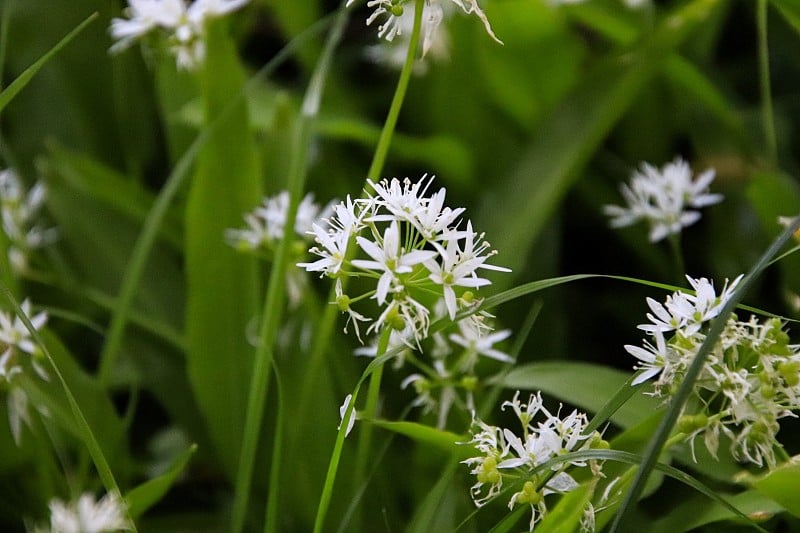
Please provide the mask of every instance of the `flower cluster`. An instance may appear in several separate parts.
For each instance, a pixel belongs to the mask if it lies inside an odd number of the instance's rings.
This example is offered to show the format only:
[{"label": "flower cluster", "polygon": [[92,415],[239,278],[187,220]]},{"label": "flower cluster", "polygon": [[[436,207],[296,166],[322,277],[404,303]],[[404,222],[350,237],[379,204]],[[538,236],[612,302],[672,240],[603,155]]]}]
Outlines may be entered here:
[{"label": "flower cluster", "polygon": [[[283,239],[289,205],[289,192],[284,190],[274,196],[264,198],[261,205],[244,215],[246,228],[228,229],[225,234],[226,240],[240,251],[256,253],[271,257],[275,252],[279,243]],[[311,237],[312,224],[321,222],[321,219],[331,214],[331,203],[324,207],[314,202],[313,194],[307,194],[298,206],[294,226],[294,234],[297,238],[290,248],[295,262],[306,253]],[[306,281],[302,271],[295,268],[287,269],[286,278],[287,293],[290,304],[295,305],[301,301],[306,285]]]},{"label": "flower cluster", "polygon": [[[423,373],[410,375],[403,385],[413,384],[418,394],[418,404],[430,409],[439,408],[441,424],[455,398],[454,387],[466,390],[470,406],[471,390],[475,386],[473,371],[479,356],[510,363],[512,358],[493,347],[511,334],[507,331],[492,333],[491,316],[481,311],[456,321],[458,312],[473,308],[478,302],[472,290],[490,284],[489,280],[479,276],[478,270],[509,271],[486,262],[495,254],[481,234],[475,233],[471,222],[459,219],[465,209],[445,207],[446,190],[442,188],[428,197],[427,192],[433,177],[415,182],[394,179],[368,184],[375,194],[355,201],[349,198],[333,207],[333,215],[322,223],[311,225],[317,245],[310,250],[319,260],[298,264],[303,268],[336,279],[336,304],[348,317],[345,331],[352,324],[360,340],[360,323],[368,324],[367,333],[376,335],[388,330],[390,348],[404,345],[409,349],[406,357],[415,362],[411,350],[420,349],[432,321],[446,317],[451,323],[449,329],[440,330],[431,336],[433,365],[417,365]],[[363,293],[345,291],[343,281],[345,277],[360,278],[352,284],[364,287],[364,280],[369,280]],[[375,347],[358,350],[362,354],[377,355]],[[435,400],[434,389],[442,398],[440,403]]]},{"label": "flower cluster", "polygon": [[[0,386],[9,388],[8,405],[9,423],[14,440],[18,445],[21,441],[21,426],[22,422],[30,423],[28,412],[28,398],[23,389],[13,386],[13,380],[14,376],[23,372],[29,367],[44,380],[49,379],[45,370],[38,362],[42,353],[31,337],[30,333],[21,319],[0,310]],[[26,300],[21,307],[26,316],[30,317],[31,323],[37,331],[42,328],[47,320],[47,315],[44,311],[31,316],[30,302]]]},{"label": "flower cluster", "polygon": [[[513,494],[508,503],[509,509],[526,504],[530,506],[532,514],[529,526],[532,532],[535,525],[547,512],[545,497],[550,494],[564,494],[580,486],[574,477],[566,471],[569,467],[589,468],[593,477],[598,478],[602,476],[600,464],[596,461],[568,460],[544,469],[540,466],[556,457],[575,451],[608,447],[598,433],[584,434],[588,421],[586,415],[576,410],[562,418],[558,412],[555,416],[544,407],[541,392],[530,396],[527,403],[521,403],[518,391],[512,401],[503,402],[502,409],[510,407],[516,415],[522,428],[522,436],[509,429],[489,425],[474,417],[471,432],[472,438],[467,444],[472,445],[481,455],[461,461],[472,468],[471,473],[477,477],[477,483],[471,487],[471,496],[477,506],[481,506],[499,494],[505,482],[512,482],[521,489]],[[587,529],[592,529],[594,511],[591,506],[585,511],[593,516],[582,521]]]},{"label": "flower cluster", "polygon": [[128,0],[129,6],[125,11],[126,18],[114,18],[111,23],[110,33],[117,41],[111,48],[111,52],[118,52],[128,47],[136,40],[158,27],[167,31],[170,48],[175,56],[179,68],[193,70],[203,63],[206,55],[205,36],[205,24],[210,19],[219,17],[240,8],[246,4],[249,0],[194,0],[188,7],[184,0]]},{"label": "flower cluster", "polygon": [[[423,45],[423,56],[430,50],[437,37],[436,36],[439,26],[446,15],[442,3],[446,6],[455,5],[467,14],[475,14],[482,22],[486,31],[492,39],[502,44],[500,40],[496,37],[486,16],[479,6],[477,0],[425,0],[422,23],[421,33]],[[380,17],[387,17],[378,27],[378,37],[391,41],[396,37],[411,31],[413,24],[409,25],[406,13],[414,11],[414,0],[368,0],[366,6],[375,9],[365,22],[370,25]],[[347,6],[353,4],[356,0],[348,0]],[[413,17],[409,20],[413,22]]]},{"label": "flower cluster", "polygon": [[708,188],[715,176],[715,171],[710,169],[701,174],[695,181],[692,177],[692,170],[684,160],[677,158],[672,162],[667,164],[660,170],[646,163],[642,164],[641,168],[633,174],[630,184],[621,184],[621,193],[628,206],[606,205],[603,212],[612,217],[611,226],[616,228],[632,225],[641,220],[647,221],[650,226],[649,238],[651,242],[657,242],[670,235],[679,234],[683,228],[693,224],[700,219],[700,213],[696,209],[717,203],[722,200],[722,195],[708,193]]},{"label": "flower cluster", "polygon": [[[711,350],[694,387],[693,395],[699,408],[695,414],[683,414],[679,426],[694,445],[694,439],[702,435],[709,451],[716,456],[721,433],[731,440],[731,454],[738,460],[771,467],[776,465],[775,451],[781,446],[776,439],[780,418],[793,415],[800,397],[800,346],[790,344],[781,319],[773,318],[762,321],[754,316],[743,322],[733,315],[727,320],[723,333]],[[717,316],[739,281],[739,276],[717,295],[711,282],[704,278],[689,280],[696,294],[679,291],[669,296],[664,304],[648,299],[650,323],[638,326],[652,338],[642,346],[625,346],[626,350],[640,361],[637,367],[640,373],[633,383],[638,384],[654,378],[652,395],[669,398],[676,390],[706,337],[710,320]]]},{"label": "flower cluster", "polygon": [[46,198],[46,186],[38,181],[27,193],[13,169],[0,171],[0,210],[3,231],[8,240],[8,255],[9,263],[15,272],[22,273],[28,270],[30,252],[53,242],[56,237],[56,230],[52,228],[44,228],[34,223]]},{"label": "flower cluster", "polygon": [[93,533],[114,532],[122,530],[127,531],[132,529],[131,525],[126,516],[126,505],[124,501],[118,494],[109,493],[96,502],[93,494],[85,493],[76,501],[68,504],[54,498],[49,504],[51,516],[49,529],[45,528],[41,531],[52,533]]},{"label": "flower cluster", "polygon": [[[450,40],[446,27],[440,27],[442,20],[446,20],[453,13],[453,5],[448,3],[444,5],[425,3],[423,10],[421,26],[422,44],[422,56],[416,59],[414,65],[414,74],[424,74],[427,69],[426,59],[441,60],[446,60],[449,55]],[[414,9],[407,9],[397,18],[396,25],[397,29],[396,38],[370,46],[366,50],[367,57],[377,63],[397,69],[401,69],[405,61],[410,44],[414,20]]]}]

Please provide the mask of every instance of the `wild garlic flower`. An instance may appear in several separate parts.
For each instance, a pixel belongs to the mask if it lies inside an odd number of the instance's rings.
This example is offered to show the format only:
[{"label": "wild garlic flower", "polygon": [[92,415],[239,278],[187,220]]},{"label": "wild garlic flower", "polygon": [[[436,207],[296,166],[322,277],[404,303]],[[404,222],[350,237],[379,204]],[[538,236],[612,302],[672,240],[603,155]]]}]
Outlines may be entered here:
[{"label": "wild garlic flower", "polygon": [[[477,481],[470,491],[474,503],[480,507],[499,494],[504,483],[511,482],[521,489],[512,495],[508,503],[509,510],[518,505],[529,505],[532,513],[529,530],[533,531],[536,523],[548,512],[545,497],[550,494],[563,494],[576,489],[580,485],[568,471],[569,467],[590,469],[592,477],[597,478],[602,476],[600,464],[596,461],[565,461],[542,471],[541,465],[556,457],[572,452],[608,446],[598,433],[584,434],[588,422],[586,415],[576,410],[562,418],[559,412],[554,415],[547,410],[540,393],[530,396],[526,404],[519,400],[519,390],[512,400],[502,403],[502,410],[509,406],[516,415],[522,430],[521,435],[509,429],[488,425],[475,417],[474,412],[471,430],[472,439],[467,443],[475,448],[480,455],[461,461],[472,468],[470,473],[476,476]],[[593,529],[594,520],[584,519],[586,530]]]},{"label": "wild garlic flower", "polygon": [[[413,13],[415,9],[415,0],[367,0],[366,6],[374,9],[372,13],[367,19],[366,24],[370,25],[380,18],[384,21],[378,25],[378,37],[391,42],[396,38],[410,32],[413,27]],[[481,9],[476,0],[425,0],[421,32],[423,47],[423,58],[436,41],[438,29],[445,15],[444,9],[454,6],[459,8],[466,14],[475,14],[482,22],[486,31],[492,39],[501,44],[503,43],[496,37],[486,16]],[[412,12],[411,25],[409,25],[407,12]],[[356,0],[348,0],[346,7],[352,5]]]},{"label": "wild garlic flower", "polygon": [[[473,304],[464,300],[465,290],[489,285],[489,281],[478,274],[481,269],[503,271],[509,270],[486,263],[495,253],[481,235],[475,232],[470,221],[463,230],[458,228],[463,208],[452,209],[443,205],[446,191],[443,187],[429,198],[424,195],[432,182],[433,177],[415,182],[394,179],[368,183],[375,195],[354,201],[349,198],[333,208],[334,215],[323,224],[313,224],[311,233],[318,245],[309,251],[321,258],[316,261],[297,264],[302,268],[334,278],[348,276],[374,280],[374,287],[361,295],[339,294],[336,304],[353,319],[352,306],[367,299],[374,301],[378,308],[377,316],[366,312],[358,312],[356,321],[372,321],[367,332],[380,332],[385,326],[401,332],[407,329],[416,343],[427,336],[432,305],[438,299],[444,299],[450,319],[454,319],[457,312]],[[362,258],[349,258],[348,253],[354,256],[361,251]]]},{"label": "wild garlic flower", "polygon": [[[781,447],[776,438],[780,418],[791,416],[800,406],[800,345],[790,344],[783,322],[775,317],[763,321],[754,316],[745,322],[732,315],[727,321],[723,332],[709,354],[694,386],[693,395],[700,408],[696,413],[684,413],[678,426],[694,448],[695,437],[702,436],[709,451],[716,456],[721,433],[730,438],[732,455],[738,460],[772,468],[776,465],[775,451]],[[716,295],[712,284],[704,278],[689,280],[696,294],[679,291],[669,296],[664,304],[648,299],[650,323],[638,326],[651,337],[640,346],[627,345],[624,349],[640,361],[636,367],[640,372],[632,384],[653,380],[652,395],[668,400],[676,390],[706,337],[710,321],[717,316],[741,276]]]},{"label": "wild garlic flower", "polygon": [[692,171],[688,164],[679,157],[667,164],[660,170],[646,163],[634,173],[629,184],[622,184],[620,190],[628,206],[608,205],[604,207],[604,213],[612,218],[610,225],[615,228],[632,225],[641,220],[647,221],[650,227],[649,238],[651,242],[657,242],[671,235],[680,233],[682,229],[695,223],[702,217],[697,209],[721,202],[722,195],[709,193],[708,189],[715,176],[715,171],[710,169],[701,174],[695,181],[692,176]]},{"label": "wild garlic flower", "polygon": [[10,265],[15,272],[21,274],[28,270],[30,254],[35,250],[54,242],[56,238],[56,230],[52,228],[45,228],[35,223],[46,198],[46,186],[38,181],[30,190],[26,192],[16,173],[10,169],[0,171],[0,211],[3,232],[8,240],[8,248],[7,252]]},{"label": "wild garlic flower", "polygon": [[[225,233],[225,240],[239,251],[257,253],[271,259],[283,237],[289,206],[289,192],[284,190],[273,196],[264,198],[261,205],[244,215],[246,228],[228,229]],[[310,233],[314,225],[332,213],[332,205],[321,206],[314,201],[313,194],[308,193],[298,205],[294,226],[294,234],[296,238],[291,245],[292,263],[304,257],[311,239]],[[291,305],[296,306],[302,300],[307,284],[304,274],[300,269],[288,268],[286,274],[287,294]]]},{"label": "wild garlic flower", "polygon": [[96,502],[93,494],[85,493],[75,502],[66,503],[54,498],[49,504],[51,516],[50,521],[50,533],[97,533],[123,531],[128,531],[132,529],[131,524],[126,516],[127,512],[124,500],[117,494],[109,493]]},{"label": "wild garlic flower", "polygon": [[[450,39],[446,26],[441,26],[442,20],[446,20],[453,13],[454,5],[448,2],[443,5],[426,3],[423,10],[421,26],[422,56],[414,61],[414,74],[424,74],[427,70],[427,60],[432,59],[436,61],[446,60],[449,56]],[[402,15],[398,16],[396,38],[386,41],[367,47],[366,56],[376,63],[400,70],[405,62],[412,34],[414,18],[414,10],[412,5],[410,9],[404,9]]]},{"label": "wild garlic flower", "polygon": [[[8,390],[7,403],[9,424],[13,438],[18,447],[21,443],[22,423],[30,426],[31,422],[28,409],[29,404],[28,397],[24,390],[15,384],[15,376],[31,370],[41,378],[47,380],[49,375],[39,363],[42,353],[40,349],[32,338],[27,328],[19,317],[0,310],[0,389]],[[20,305],[36,330],[42,329],[47,320],[47,314],[43,311],[32,316],[30,302],[26,300]],[[41,410],[42,414],[47,415],[46,410]]]},{"label": "wild garlic flower", "polygon": [[159,27],[166,31],[171,51],[175,55],[178,68],[192,70],[198,68],[204,61],[206,52],[205,37],[205,25],[208,20],[222,16],[244,6],[249,0],[195,0],[189,5],[183,0],[128,0],[129,5],[125,11],[126,18],[114,18],[111,23],[110,33],[117,41],[109,50],[114,53],[124,50],[137,40]]}]

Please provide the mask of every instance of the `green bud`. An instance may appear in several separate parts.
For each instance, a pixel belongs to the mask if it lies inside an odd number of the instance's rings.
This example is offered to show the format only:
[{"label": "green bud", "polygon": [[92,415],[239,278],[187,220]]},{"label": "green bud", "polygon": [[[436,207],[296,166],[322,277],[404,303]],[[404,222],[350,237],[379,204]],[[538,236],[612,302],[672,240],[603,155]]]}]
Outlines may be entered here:
[{"label": "green bud", "polygon": [[796,361],[792,361],[790,362],[782,363],[778,365],[778,370],[788,387],[792,387],[797,386],[800,381],[800,362]]},{"label": "green bud", "polygon": [[461,296],[462,300],[467,303],[471,303],[474,299],[475,297],[473,292],[471,291],[465,291]]},{"label": "green bud", "polygon": [[404,9],[402,5],[396,4],[390,8],[390,12],[391,12],[393,16],[397,17],[402,16],[403,12],[404,14]]},{"label": "green bud", "polygon": [[475,376],[463,376],[460,382],[461,387],[468,391],[475,391],[478,385],[478,378]]},{"label": "green bud", "polygon": [[760,393],[764,399],[770,400],[774,398],[776,393],[775,389],[772,385],[768,384],[764,384],[759,389]]},{"label": "green bud", "polygon": [[338,307],[341,312],[347,312],[350,308],[350,301],[351,301],[349,296],[343,294],[336,298],[336,303]]}]

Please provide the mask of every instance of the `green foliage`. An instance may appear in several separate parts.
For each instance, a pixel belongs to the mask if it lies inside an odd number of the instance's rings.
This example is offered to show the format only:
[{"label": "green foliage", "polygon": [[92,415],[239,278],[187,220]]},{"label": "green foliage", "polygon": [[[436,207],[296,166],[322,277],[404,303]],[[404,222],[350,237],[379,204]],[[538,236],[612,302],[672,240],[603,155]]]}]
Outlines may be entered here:
[{"label": "green foliage", "polygon": [[[373,59],[385,13],[366,26],[372,8],[364,2],[254,0],[204,27],[205,58],[197,71],[177,68],[174,53],[181,42],[163,26],[111,54],[111,20],[130,16],[125,2],[9,0],[0,3],[0,171],[14,167],[26,192],[40,179],[48,189],[36,225],[58,228],[54,242],[28,250],[24,269],[14,262],[15,237],[4,224],[0,239],[0,311],[14,315],[26,298],[50,317],[33,339],[48,380],[29,370],[5,380],[2,357],[29,358],[9,340],[0,340],[0,410],[0,472],[0,531],[47,523],[50,499],[75,500],[81,493],[120,490],[137,525],[147,531],[518,531],[528,527],[530,504],[507,505],[535,475],[519,467],[498,469],[508,476],[494,498],[477,508],[469,491],[479,477],[463,461],[480,455],[469,443],[478,420],[497,428],[515,428],[515,414],[504,401],[541,392],[546,410],[563,417],[574,409],[587,413],[586,435],[602,432],[602,444],[535,467],[545,471],[573,458],[603,462],[603,479],[578,466],[567,469],[579,486],[568,493],[543,495],[548,510],[535,531],[576,531],[588,502],[595,506],[598,531],[624,516],[624,530],[663,531],[795,530],[800,519],[796,460],[800,431],[790,418],[779,418],[774,469],[735,460],[733,436],[722,431],[714,454],[681,416],[680,382],[670,401],[652,396],[652,379],[633,387],[636,361],[623,347],[642,344],[648,304],[686,285],[685,275],[722,282],[757,267],[732,298],[739,319],[769,316],[785,319],[784,351],[796,345],[800,300],[799,238],[784,230],[789,252],[772,243],[783,230],[777,219],[800,213],[800,158],[797,154],[800,14],[797,1],[647,1],[633,8],[621,0],[587,0],[559,5],[543,0],[480,0],[479,4],[503,46],[492,41],[479,18],[444,0],[448,51],[408,65],[397,92],[399,72]],[[307,191],[323,206],[330,200],[374,196],[367,175],[416,179],[436,174],[427,196],[446,186],[449,207],[465,206],[460,231],[469,219],[498,252],[486,262],[514,272],[477,271],[493,283],[479,288],[454,285],[455,295],[480,302],[457,313],[514,333],[492,347],[514,359],[513,365],[464,349],[463,360],[475,359],[468,374],[451,373],[438,349],[460,331],[447,314],[431,314],[427,336],[388,348],[390,329],[360,334],[367,343],[384,333],[376,358],[352,357],[361,346],[341,311],[378,308],[365,268],[338,289],[366,295],[356,302],[339,299],[334,279],[299,270],[295,263],[315,260],[303,235],[288,231],[280,247],[245,254],[225,239],[268,194],[290,189],[292,214]],[[702,220],[682,230],[677,246],[649,242],[645,224],[609,229],[603,206],[622,203],[618,187],[645,161],[659,167],[680,155],[696,173],[716,169],[711,192],[724,194],[724,202],[700,209]],[[357,419],[352,435],[336,430],[344,395],[354,394]],[[12,434],[20,395],[28,399],[18,444]],[[787,384],[797,379],[793,360],[775,370]],[[430,286],[420,290],[425,307],[435,298]],[[710,391],[704,400],[710,409],[721,402]],[[353,239],[346,254],[364,252]],[[415,0],[393,8],[413,12]],[[721,318],[706,331],[712,340]]]}]

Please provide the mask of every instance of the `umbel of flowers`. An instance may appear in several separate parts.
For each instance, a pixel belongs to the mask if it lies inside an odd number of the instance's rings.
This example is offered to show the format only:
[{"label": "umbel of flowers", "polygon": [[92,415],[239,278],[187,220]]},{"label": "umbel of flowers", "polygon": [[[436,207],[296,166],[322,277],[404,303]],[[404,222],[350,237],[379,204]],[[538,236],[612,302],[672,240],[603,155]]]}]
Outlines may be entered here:
[{"label": "umbel of flowers", "polygon": [[110,31],[113,38],[118,41],[111,48],[112,53],[123,50],[145,35],[158,28],[167,33],[170,49],[176,58],[177,66],[182,69],[193,70],[199,67],[204,61],[206,53],[205,34],[205,25],[209,19],[220,17],[245,5],[250,0],[195,0],[189,5],[183,0],[128,0],[129,5],[125,11],[126,18],[116,18],[112,20]]},{"label": "umbel of flowers", "polygon": [[[512,494],[508,502],[509,510],[518,505],[529,505],[531,510],[529,529],[533,532],[535,524],[547,513],[546,495],[563,494],[578,488],[579,484],[567,470],[571,468],[587,468],[594,479],[602,476],[600,464],[596,461],[566,461],[543,469],[539,467],[553,458],[576,451],[609,447],[597,432],[585,434],[585,429],[588,423],[586,415],[576,410],[562,418],[559,413],[553,414],[544,407],[541,393],[531,394],[526,404],[520,401],[518,391],[512,401],[505,401],[500,408],[511,407],[521,425],[522,435],[510,429],[492,426],[474,417],[471,430],[472,439],[467,443],[475,448],[480,455],[461,461],[472,468],[471,473],[476,476],[476,482],[471,489],[472,500],[480,507],[500,494],[502,487],[512,483],[519,489]],[[585,510],[580,529],[586,531],[594,530],[594,508],[590,503]]]},{"label": "umbel of flowers", "polygon": [[[711,351],[693,387],[693,400],[686,403],[695,407],[694,413],[684,412],[678,427],[694,445],[694,438],[702,436],[709,451],[716,456],[721,434],[729,437],[731,453],[737,460],[773,467],[777,464],[776,452],[782,449],[776,438],[780,418],[794,415],[800,395],[800,346],[791,344],[782,321],[776,318],[762,320],[753,315],[746,322],[733,315],[727,321],[723,332]],[[650,322],[639,326],[650,337],[640,346],[625,346],[626,350],[639,360],[638,368],[640,372],[632,384],[653,380],[652,395],[668,400],[676,390],[706,337],[710,321],[717,316],[741,279],[740,275],[729,284],[725,284],[718,295],[711,282],[705,278],[695,279],[687,277],[695,293],[677,291],[670,295],[663,304],[650,298],[646,301],[653,313],[647,315]]]},{"label": "umbel of flowers", "polygon": [[[319,259],[298,265],[335,280],[336,304],[348,316],[345,331],[351,324],[360,340],[360,326],[364,325],[368,334],[390,333],[390,347],[404,345],[409,348],[408,358],[417,363],[409,350],[420,349],[433,319],[446,318],[451,322],[449,332],[441,331],[430,340],[435,345],[428,351],[434,359],[433,365],[417,364],[422,373],[411,375],[405,384],[413,384],[419,396],[417,403],[430,409],[438,405],[433,389],[444,396],[439,404],[440,416],[444,416],[454,399],[453,386],[458,385],[469,391],[472,381],[463,379],[464,374],[471,375],[479,355],[509,363],[512,359],[492,346],[509,336],[509,331],[493,332],[489,314],[475,313],[456,321],[459,312],[473,308],[478,302],[473,291],[491,283],[480,275],[481,270],[509,271],[487,263],[495,253],[469,220],[462,220],[463,208],[450,208],[445,205],[446,188],[427,196],[434,177],[424,178],[415,183],[395,179],[369,183],[370,193],[364,198],[354,200],[349,197],[333,207],[333,215],[322,222],[311,224],[316,245],[309,250]],[[360,278],[368,283],[344,284],[344,278]],[[352,285],[366,288],[365,292],[353,293]],[[362,352],[375,356],[375,349],[366,348]]]}]

